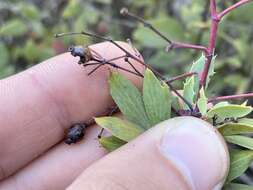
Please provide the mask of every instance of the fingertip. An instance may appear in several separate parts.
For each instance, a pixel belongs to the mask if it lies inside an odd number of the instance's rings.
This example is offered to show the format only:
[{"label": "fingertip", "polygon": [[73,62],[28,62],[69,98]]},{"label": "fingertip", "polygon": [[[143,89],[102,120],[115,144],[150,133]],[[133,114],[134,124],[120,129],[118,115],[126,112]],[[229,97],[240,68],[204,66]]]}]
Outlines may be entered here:
[{"label": "fingertip", "polygon": [[203,120],[191,117],[181,117],[175,118],[167,122],[162,123],[157,126],[167,125],[167,128],[161,140],[160,147],[159,145],[162,154],[175,165],[191,185],[193,189],[201,190],[202,189],[214,189],[221,188],[224,183],[228,173],[229,167],[229,155],[227,146],[223,138],[215,128],[210,124]]}]

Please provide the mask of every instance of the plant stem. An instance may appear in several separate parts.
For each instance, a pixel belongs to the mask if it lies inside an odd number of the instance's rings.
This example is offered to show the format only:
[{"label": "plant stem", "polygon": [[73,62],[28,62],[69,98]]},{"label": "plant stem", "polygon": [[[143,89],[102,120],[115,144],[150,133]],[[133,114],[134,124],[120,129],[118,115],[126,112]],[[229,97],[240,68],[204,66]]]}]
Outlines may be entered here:
[{"label": "plant stem", "polygon": [[227,14],[233,10],[241,6],[241,5],[245,5],[244,4],[252,2],[252,0],[242,0],[238,2],[226,9],[225,10],[218,14],[218,16],[220,20]]},{"label": "plant stem", "polygon": [[206,85],[206,82],[210,66],[213,56],[215,48],[217,33],[219,21],[220,21],[217,14],[216,5],[216,0],[210,0],[211,21],[210,35],[209,39],[209,43],[207,51],[208,52],[204,55],[206,56],[206,60],[203,72],[202,72],[200,80],[200,89]]},{"label": "plant stem", "polygon": [[206,54],[208,54],[208,50],[207,47],[204,46],[191,44],[178,42],[173,42],[166,47],[166,51],[169,51],[173,49],[180,49],[178,48],[187,49],[193,49],[202,51]]},{"label": "plant stem", "polygon": [[224,101],[225,100],[239,99],[246,98],[253,98],[253,93],[245,93],[247,94],[232,95],[226,96],[214,97],[209,99],[208,102]]},{"label": "plant stem", "polygon": [[205,65],[200,80],[200,89],[206,85],[206,82],[209,70],[212,60],[214,54],[216,41],[217,35],[218,26],[222,18],[227,14],[233,10],[239,7],[244,4],[251,2],[253,2],[252,0],[242,0],[238,2],[226,9],[220,13],[218,15],[217,10],[216,0],[210,0],[211,21],[210,35],[209,39],[209,43],[207,51],[206,55],[205,53],[206,59]]},{"label": "plant stem", "polygon": [[168,38],[157,29],[151,24],[144,19],[130,12],[129,12],[127,8],[122,8],[120,12],[123,16],[128,16],[138,21],[144,25],[144,27],[146,27],[148,28],[163,39],[169,44],[166,48],[166,51],[169,51],[173,49],[180,49],[178,48],[187,49],[193,49],[202,51],[205,53],[207,53],[207,47],[204,46],[191,44],[187,43],[175,42]]},{"label": "plant stem", "polygon": [[163,34],[152,25],[148,22],[142,18],[130,12],[129,12],[127,8],[122,8],[120,11],[120,13],[124,16],[128,16],[138,21],[144,25],[144,27],[146,27],[153,31],[155,33],[166,41],[170,44],[173,42],[169,39]]},{"label": "plant stem", "polygon": [[178,80],[181,80],[188,77],[195,75],[197,75],[197,73],[195,72],[188,72],[190,73],[185,73],[171,78],[165,81],[167,83],[171,83]]}]

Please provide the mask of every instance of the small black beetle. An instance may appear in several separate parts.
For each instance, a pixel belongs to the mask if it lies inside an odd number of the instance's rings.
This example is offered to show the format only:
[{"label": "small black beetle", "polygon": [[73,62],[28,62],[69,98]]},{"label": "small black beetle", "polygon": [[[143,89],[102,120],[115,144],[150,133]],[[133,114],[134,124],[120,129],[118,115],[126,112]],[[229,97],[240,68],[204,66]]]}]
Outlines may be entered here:
[{"label": "small black beetle", "polygon": [[75,143],[79,141],[83,138],[85,134],[85,130],[87,126],[86,124],[82,123],[75,123],[77,124],[73,124],[68,130],[68,132],[64,141],[65,143],[69,145],[73,143]]}]

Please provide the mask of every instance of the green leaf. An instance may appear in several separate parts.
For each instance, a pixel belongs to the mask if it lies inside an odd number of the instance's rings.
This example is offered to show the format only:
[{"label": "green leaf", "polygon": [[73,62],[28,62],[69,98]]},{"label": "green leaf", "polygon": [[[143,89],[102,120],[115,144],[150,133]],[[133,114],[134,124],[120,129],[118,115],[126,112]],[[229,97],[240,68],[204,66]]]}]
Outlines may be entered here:
[{"label": "green leaf", "polygon": [[238,118],[243,117],[247,115],[252,111],[252,107],[250,106],[239,105],[233,104],[229,104],[227,105],[216,107],[211,108],[208,112],[207,115],[209,118],[213,118],[215,115],[219,118],[221,119],[230,118]]},{"label": "green leaf", "polygon": [[151,70],[147,69],[145,72],[144,78],[143,89],[143,98],[146,112],[152,126],[160,122],[170,118],[171,110],[171,95],[168,87],[167,84],[163,83],[157,79]]},{"label": "green leaf", "polygon": [[253,127],[253,119],[249,118],[241,118],[243,119],[239,119],[238,122],[241,123],[245,124],[250,125]]},{"label": "green leaf", "polygon": [[10,75],[15,73],[15,69],[12,65],[8,65],[4,67],[2,68],[4,69],[0,69],[0,78],[4,78],[5,77],[10,76]]},{"label": "green leaf", "polygon": [[182,107],[182,103],[181,105],[179,98],[176,96],[172,94],[171,98],[172,98],[171,102],[172,100],[172,107],[177,110],[184,109]]},{"label": "green leaf", "polygon": [[[190,70],[190,72],[194,72],[198,74],[198,75],[193,76],[194,78],[194,88],[195,96],[198,91],[199,87],[199,80],[201,76],[202,71],[203,73],[206,58],[204,58],[206,57],[202,54],[200,58],[195,62],[194,61]],[[186,81],[188,80],[190,79],[186,79]]]},{"label": "green leaf", "polygon": [[229,174],[227,180],[229,182],[242,175],[247,169],[250,165],[253,160],[253,151],[235,151],[230,153],[230,169]]},{"label": "green leaf", "polygon": [[93,0],[96,2],[106,4],[111,4],[112,0]]},{"label": "green leaf", "polygon": [[8,50],[4,43],[0,42],[0,69],[4,68],[9,61],[10,57],[9,51]]},{"label": "green leaf", "polygon": [[246,134],[253,133],[253,125],[251,125],[243,123],[227,123],[225,124],[224,124],[218,127],[219,132],[224,136],[240,134]]},{"label": "green leaf", "polygon": [[103,128],[109,131],[111,134],[120,139],[128,142],[135,138],[139,135],[145,131],[140,127],[128,121],[120,119],[121,118],[111,117],[101,117],[99,118],[95,118],[96,123]]},{"label": "green leaf", "polygon": [[15,37],[24,35],[28,30],[28,29],[25,23],[22,21],[18,19],[13,19],[7,22],[5,22],[5,24],[1,27],[0,31],[0,35],[3,36]]},{"label": "green leaf", "polygon": [[211,63],[209,67],[208,76],[207,74],[205,89],[207,88],[211,78],[215,73],[214,71],[215,61],[215,60],[217,56],[213,56]]},{"label": "green leaf", "polygon": [[226,101],[222,102],[220,102],[214,105],[213,107],[214,108],[212,109],[217,108],[229,105],[230,104]]},{"label": "green leaf", "polygon": [[82,7],[80,5],[80,1],[76,0],[72,0],[70,1],[69,2],[65,8],[62,14],[63,18],[67,18],[65,19],[69,18],[74,17],[80,14],[78,13],[81,13],[82,9]]},{"label": "green leaf", "polygon": [[109,80],[110,88],[111,95],[113,99],[118,106],[125,117],[130,121],[137,124],[138,125],[145,129],[148,129],[151,125],[147,115],[145,109],[141,93],[139,91],[133,84],[124,77],[118,73],[114,71],[111,75]]},{"label": "green leaf", "polygon": [[206,59],[203,53],[201,56],[197,61],[193,62],[192,66],[190,70],[190,72],[195,72],[199,74],[203,71],[205,63],[205,59]]},{"label": "green leaf", "polygon": [[253,190],[253,186],[246,185],[242,184],[234,183],[230,183],[223,188],[225,190]]},{"label": "green leaf", "polygon": [[[192,76],[188,81],[187,79],[185,83],[184,84],[183,93],[183,97],[191,104],[193,104],[194,100],[195,93],[194,86],[195,82],[194,84],[194,76]],[[184,108],[186,109],[190,109],[189,108],[187,104],[184,104]]]},{"label": "green leaf", "polygon": [[200,94],[200,98],[198,100],[197,104],[200,111],[202,115],[206,115],[207,111],[207,106],[208,100],[205,95],[204,89],[202,88],[201,87]]},{"label": "green leaf", "polygon": [[37,44],[35,44],[33,40],[29,39],[26,42],[26,43],[23,49],[22,48],[23,52],[23,53],[26,59],[30,62],[35,62],[41,54],[41,50],[39,48]]},{"label": "green leaf", "polygon": [[247,106],[248,102],[248,100],[244,101],[241,105],[243,106]]},{"label": "green leaf", "polygon": [[223,137],[225,138],[227,142],[235,144],[251,150],[253,150],[253,139],[249,137],[245,136],[235,135],[231,135],[233,136],[227,136]]},{"label": "green leaf", "polygon": [[30,3],[26,3],[22,2],[23,3],[19,3],[18,6],[20,10],[20,12],[22,15],[23,16],[28,19],[31,20],[38,20],[40,16],[40,13],[36,6],[34,6],[34,5]]},{"label": "green leaf", "polygon": [[108,136],[110,137],[101,137],[99,140],[100,144],[107,150],[111,152],[127,143],[128,142],[122,141],[122,140],[118,138],[113,136]]},{"label": "green leaf", "polygon": [[[198,92],[199,88],[199,79],[202,72],[204,68],[205,62],[205,56],[202,54],[200,58],[197,61],[193,62],[193,63],[191,67],[190,72],[194,72],[198,74],[196,75],[186,79],[183,90],[183,95],[186,100],[188,100],[189,103],[194,104],[195,102],[196,96]],[[188,107],[185,103],[183,108],[188,109]]]}]

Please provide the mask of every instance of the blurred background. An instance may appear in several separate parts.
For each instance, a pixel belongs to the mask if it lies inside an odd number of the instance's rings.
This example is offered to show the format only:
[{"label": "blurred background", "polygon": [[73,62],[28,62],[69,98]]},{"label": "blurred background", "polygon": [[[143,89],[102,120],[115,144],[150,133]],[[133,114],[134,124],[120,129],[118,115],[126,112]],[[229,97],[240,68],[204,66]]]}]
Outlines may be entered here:
[{"label": "blurred background", "polygon": [[[188,70],[192,62],[200,56],[200,52],[188,50],[174,50],[168,53],[165,52],[166,43],[140,24],[130,19],[122,17],[119,12],[122,7],[128,7],[130,11],[148,20],[153,24],[167,36],[173,40],[198,44],[207,44],[208,40],[210,22],[209,18],[208,1],[198,0],[95,0],[22,0],[0,0],[0,79],[23,70],[48,58],[60,53],[65,52],[70,45],[88,45],[95,42],[93,39],[81,36],[71,36],[59,39],[55,39],[53,34],[63,32],[84,30],[97,33],[104,36],[110,36],[117,40],[125,40],[129,37],[135,46],[141,51],[147,63],[153,66],[168,77],[180,74]],[[238,9],[226,17],[220,25],[218,36],[217,47],[216,75],[210,86],[209,95],[219,94],[223,95],[253,91],[253,22],[252,17],[253,7],[253,3],[244,6]],[[218,0],[218,5],[220,9],[224,9],[236,1]],[[183,83],[178,83],[178,88]]]}]

